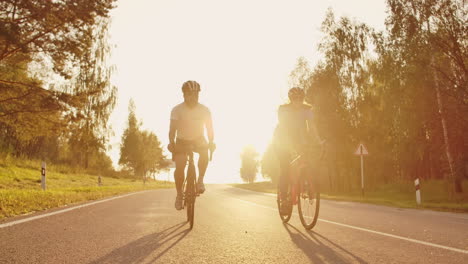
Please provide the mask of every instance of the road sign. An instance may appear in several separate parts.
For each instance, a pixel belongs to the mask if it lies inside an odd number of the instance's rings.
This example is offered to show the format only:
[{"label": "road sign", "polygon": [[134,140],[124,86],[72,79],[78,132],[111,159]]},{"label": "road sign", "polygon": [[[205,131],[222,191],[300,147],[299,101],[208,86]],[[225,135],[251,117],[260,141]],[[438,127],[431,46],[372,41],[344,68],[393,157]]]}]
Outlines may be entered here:
[{"label": "road sign", "polygon": [[361,188],[362,196],[364,196],[364,168],[363,156],[369,154],[367,150],[363,144],[361,143],[360,143],[357,149],[354,154],[360,156],[361,166]]},{"label": "road sign", "polygon": [[355,155],[367,155],[369,154],[367,150],[363,144],[361,142],[360,144],[355,152]]}]

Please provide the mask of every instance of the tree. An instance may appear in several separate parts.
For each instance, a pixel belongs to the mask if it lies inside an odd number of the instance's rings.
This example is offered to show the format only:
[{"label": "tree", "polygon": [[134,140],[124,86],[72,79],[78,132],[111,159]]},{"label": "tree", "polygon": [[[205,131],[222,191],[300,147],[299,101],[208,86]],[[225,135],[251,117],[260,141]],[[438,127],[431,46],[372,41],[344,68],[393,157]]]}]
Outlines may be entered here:
[{"label": "tree", "polygon": [[156,173],[165,168],[169,165],[165,161],[165,157],[162,152],[161,144],[156,135],[152,132],[140,130],[140,125],[137,120],[135,112],[135,105],[132,99],[130,101],[129,108],[128,127],[123,133],[121,146],[119,164],[131,170],[135,177],[141,177],[144,183],[151,172],[152,173]]},{"label": "tree", "polygon": [[89,49],[91,43],[82,41],[86,36],[88,30],[94,26],[97,18],[102,17],[107,17],[109,12],[113,7],[114,0],[99,0],[93,1],[79,0],[46,1],[36,0],[5,0],[0,3],[0,17],[1,21],[0,28],[0,63],[15,56],[22,57],[27,60],[31,58],[42,59],[34,56],[41,54],[51,59],[54,71],[66,77],[70,77],[71,65],[77,62],[84,52]]},{"label": "tree", "polygon": [[[0,64],[6,71],[21,72],[24,76],[19,78],[15,75],[4,72],[0,73],[1,95],[2,105],[7,106],[2,109],[0,116],[11,116],[15,118],[18,113],[38,114],[62,110],[67,107],[73,107],[77,98],[72,97],[61,91],[44,88],[38,78],[31,78],[27,66],[34,61],[49,65],[52,71],[68,79],[72,78],[75,69],[83,55],[92,48],[93,43],[88,35],[90,30],[94,27],[98,18],[107,17],[109,10],[113,8],[113,0],[88,1],[84,0],[47,1],[33,0],[5,0],[0,3]],[[22,125],[28,125],[27,121]]]},{"label": "tree", "polygon": [[374,105],[372,90],[372,81],[369,71],[369,63],[372,59],[369,55],[369,49],[372,45],[374,31],[365,24],[356,22],[344,17],[336,21],[332,11],[328,9],[326,17],[322,24],[323,39],[319,45],[319,51],[323,53],[324,57],[313,70],[307,70],[308,66],[300,59],[291,76],[294,82],[299,84],[306,89],[306,101],[312,105],[315,115],[315,122],[321,136],[327,139],[328,145],[328,167],[330,187],[334,189],[349,190],[356,182],[353,172],[354,164],[349,154],[352,146],[363,140],[370,141],[366,134],[361,131],[367,131],[367,122],[363,117],[367,115],[371,116]]},{"label": "tree", "polygon": [[307,101],[313,106],[319,131],[328,141],[329,148],[327,158],[333,160],[329,165],[329,177],[332,189],[347,189],[358,183],[357,163],[351,153],[359,141],[364,141],[372,154],[368,158],[368,171],[373,171],[369,183],[386,183],[417,178],[445,178],[456,191],[461,191],[461,179],[465,173],[464,164],[468,158],[468,137],[465,132],[468,128],[468,105],[466,84],[467,40],[466,10],[461,1],[443,0],[388,0],[389,12],[386,21],[386,31],[378,32],[364,24],[344,18],[336,20],[330,10],[321,26],[325,37],[318,47],[324,56],[311,72],[305,63],[299,61],[291,76],[292,82],[300,84],[307,89]]},{"label": "tree", "polygon": [[257,160],[259,154],[258,153],[253,146],[249,145],[245,147],[244,147],[241,153],[241,164],[240,175],[244,182],[253,183],[255,180],[258,169],[259,162]]},{"label": "tree", "polygon": [[105,149],[105,145],[108,140],[110,128],[108,121],[116,102],[117,88],[110,83],[113,67],[106,64],[110,54],[110,47],[108,41],[108,19],[99,21],[95,28],[90,28],[87,33],[87,37],[92,39],[93,47],[85,52],[80,60],[79,71],[73,82],[71,89],[73,94],[88,94],[83,99],[79,108],[73,110],[81,119],[71,124],[70,144],[73,151],[72,155],[78,158],[79,164],[86,168],[89,166],[89,158],[92,153],[96,153]]},{"label": "tree", "polygon": [[153,132],[145,131],[144,130],[143,134],[143,151],[144,155],[143,160],[143,175],[145,175],[145,180],[149,175],[147,174],[154,174],[166,168],[168,165],[166,162],[165,156],[163,155],[162,150],[161,143],[157,137]]},{"label": "tree", "polygon": [[467,139],[465,131],[468,127],[468,123],[466,117],[468,113],[468,93],[466,87],[468,77],[466,67],[468,53],[466,32],[468,27],[466,24],[467,14],[462,1],[443,0],[439,1],[427,0],[428,1],[388,0],[390,10],[387,25],[391,33],[390,37],[393,41],[392,46],[393,50],[404,64],[422,69],[422,74],[418,77],[427,83],[424,92],[434,94],[433,105],[437,106],[438,117],[440,124],[440,129],[432,122],[427,122],[429,130],[442,135],[440,143],[443,147],[445,159],[448,169],[446,175],[447,181],[451,182],[453,187],[448,191],[452,193],[453,189],[458,192],[462,191],[461,179],[464,171],[464,161],[468,155],[466,151]]},{"label": "tree", "polygon": [[123,134],[120,149],[120,155],[119,164],[125,167],[132,169],[134,174],[136,174],[138,169],[138,160],[140,155],[139,151],[140,139],[140,124],[136,118],[134,101],[131,99],[129,103],[129,108],[128,125]]},{"label": "tree", "polygon": [[[102,29],[98,22],[104,21],[113,5],[114,0],[99,0],[95,1],[75,0],[53,1],[25,0],[6,0],[0,2],[0,139],[3,149],[18,155],[37,157],[52,155],[51,150],[64,141],[60,139],[72,123],[78,122],[83,118],[82,111],[90,97],[96,98],[96,90],[87,89],[80,91],[74,90],[71,80],[77,72],[82,72],[83,59],[96,50],[96,41],[93,40],[96,27]],[[68,86],[54,85],[60,76],[68,81]],[[58,153],[54,153],[49,159],[57,158]],[[99,136],[97,141],[101,141],[103,137]],[[43,149],[48,149],[46,155]],[[103,40],[98,34],[98,39]]]}]

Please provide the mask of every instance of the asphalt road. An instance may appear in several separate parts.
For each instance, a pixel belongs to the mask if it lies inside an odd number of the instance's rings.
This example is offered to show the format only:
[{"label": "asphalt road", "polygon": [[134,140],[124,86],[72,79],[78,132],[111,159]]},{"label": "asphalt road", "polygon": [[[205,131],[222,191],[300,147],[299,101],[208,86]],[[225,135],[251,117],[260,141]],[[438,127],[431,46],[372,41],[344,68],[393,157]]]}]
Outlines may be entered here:
[{"label": "asphalt road", "polygon": [[72,207],[63,212],[63,208],[42,213],[11,219],[0,223],[0,263],[290,263],[468,263],[468,214],[443,213],[430,211],[402,209],[345,202],[322,201],[319,221],[313,231],[306,231],[300,223],[296,208],[289,224],[283,224],[278,215],[274,196],[234,188],[224,185],[207,185],[207,192],[198,199],[196,205],[194,229],[190,231],[186,219],[185,211],[176,211],[174,207],[175,189],[169,189],[141,192],[114,199],[85,204],[81,207]]}]

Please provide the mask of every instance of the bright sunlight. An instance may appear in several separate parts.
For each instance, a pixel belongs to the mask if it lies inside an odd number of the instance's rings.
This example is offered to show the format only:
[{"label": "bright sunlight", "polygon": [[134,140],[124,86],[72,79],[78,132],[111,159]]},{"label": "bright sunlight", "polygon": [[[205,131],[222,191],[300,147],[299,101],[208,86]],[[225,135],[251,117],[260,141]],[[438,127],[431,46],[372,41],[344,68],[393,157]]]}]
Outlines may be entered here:
[{"label": "bright sunlight", "polygon": [[[115,166],[117,166],[121,136],[127,120],[129,99],[135,100],[137,117],[143,122],[143,128],[154,131],[161,141],[167,156],[169,117],[171,108],[182,101],[181,84],[187,80],[197,80],[201,85],[200,102],[208,106],[212,112],[215,131],[215,141],[218,147],[206,176],[206,181],[213,183],[239,182],[240,152],[245,145],[253,145],[261,155],[269,142],[276,123],[276,113],[278,105],[286,101],[289,86],[288,78],[299,57],[305,57],[311,64],[319,60],[316,46],[320,39],[320,26],[328,7],[332,7],[337,16],[359,17],[379,28],[383,27],[384,2],[359,0],[363,4],[352,5],[347,1],[292,1],[284,2],[260,1],[161,1],[141,0],[136,1],[120,1],[117,8],[112,11],[111,40],[114,45],[113,62],[118,68],[113,81],[119,89],[118,102],[111,119],[115,134],[111,142],[112,146],[111,155]],[[358,8],[365,5],[377,11],[371,15]]]}]

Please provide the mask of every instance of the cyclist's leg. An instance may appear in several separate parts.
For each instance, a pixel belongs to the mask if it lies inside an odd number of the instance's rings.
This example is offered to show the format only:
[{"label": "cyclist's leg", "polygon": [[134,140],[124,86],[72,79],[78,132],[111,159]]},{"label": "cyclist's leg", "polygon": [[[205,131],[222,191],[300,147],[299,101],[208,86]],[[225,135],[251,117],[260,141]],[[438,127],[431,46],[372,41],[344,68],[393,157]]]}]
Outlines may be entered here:
[{"label": "cyclist's leg", "polygon": [[278,149],[277,152],[280,167],[279,182],[281,197],[282,200],[285,200],[287,197],[288,188],[289,184],[289,178],[290,156],[288,151],[284,149]]},{"label": "cyclist's leg", "polygon": [[209,161],[208,154],[208,147],[206,141],[203,139],[198,142],[197,143],[196,151],[199,155],[198,164],[199,177],[198,178],[198,187],[201,194],[205,191],[204,187],[205,188],[203,183],[205,174],[208,166]]},{"label": "cyclist's leg", "polygon": [[208,164],[208,152],[206,151],[201,151],[203,152],[199,152],[199,156],[198,165],[199,175],[197,183],[198,192],[201,194],[205,192],[204,178],[205,174]]},{"label": "cyclist's leg", "polygon": [[182,186],[184,181],[185,175],[185,169],[187,161],[187,156],[182,152],[178,153],[174,153],[174,158],[176,166],[174,173],[174,178],[176,185],[177,194],[182,196],[183,189],[182,191]]},{"label": "cyclist's leg", "polygon": [[180,211],[183,207],[182,199],[183,195],[183,184],[185,177],[185,169],[187,161],[187,156],[185,152],[184,150],[183,152],[183,147],[176,143],[176,151],[173,153],[176,166],[174,173],[174,178],[176,185],[177,197],[176,195],[175,208]]},{"label": "cyclist's leg", "polygon": [[199,181],[202,182],[208,165],[208,150],[204,150],[199,152],[198,169],[199,167]]}]

